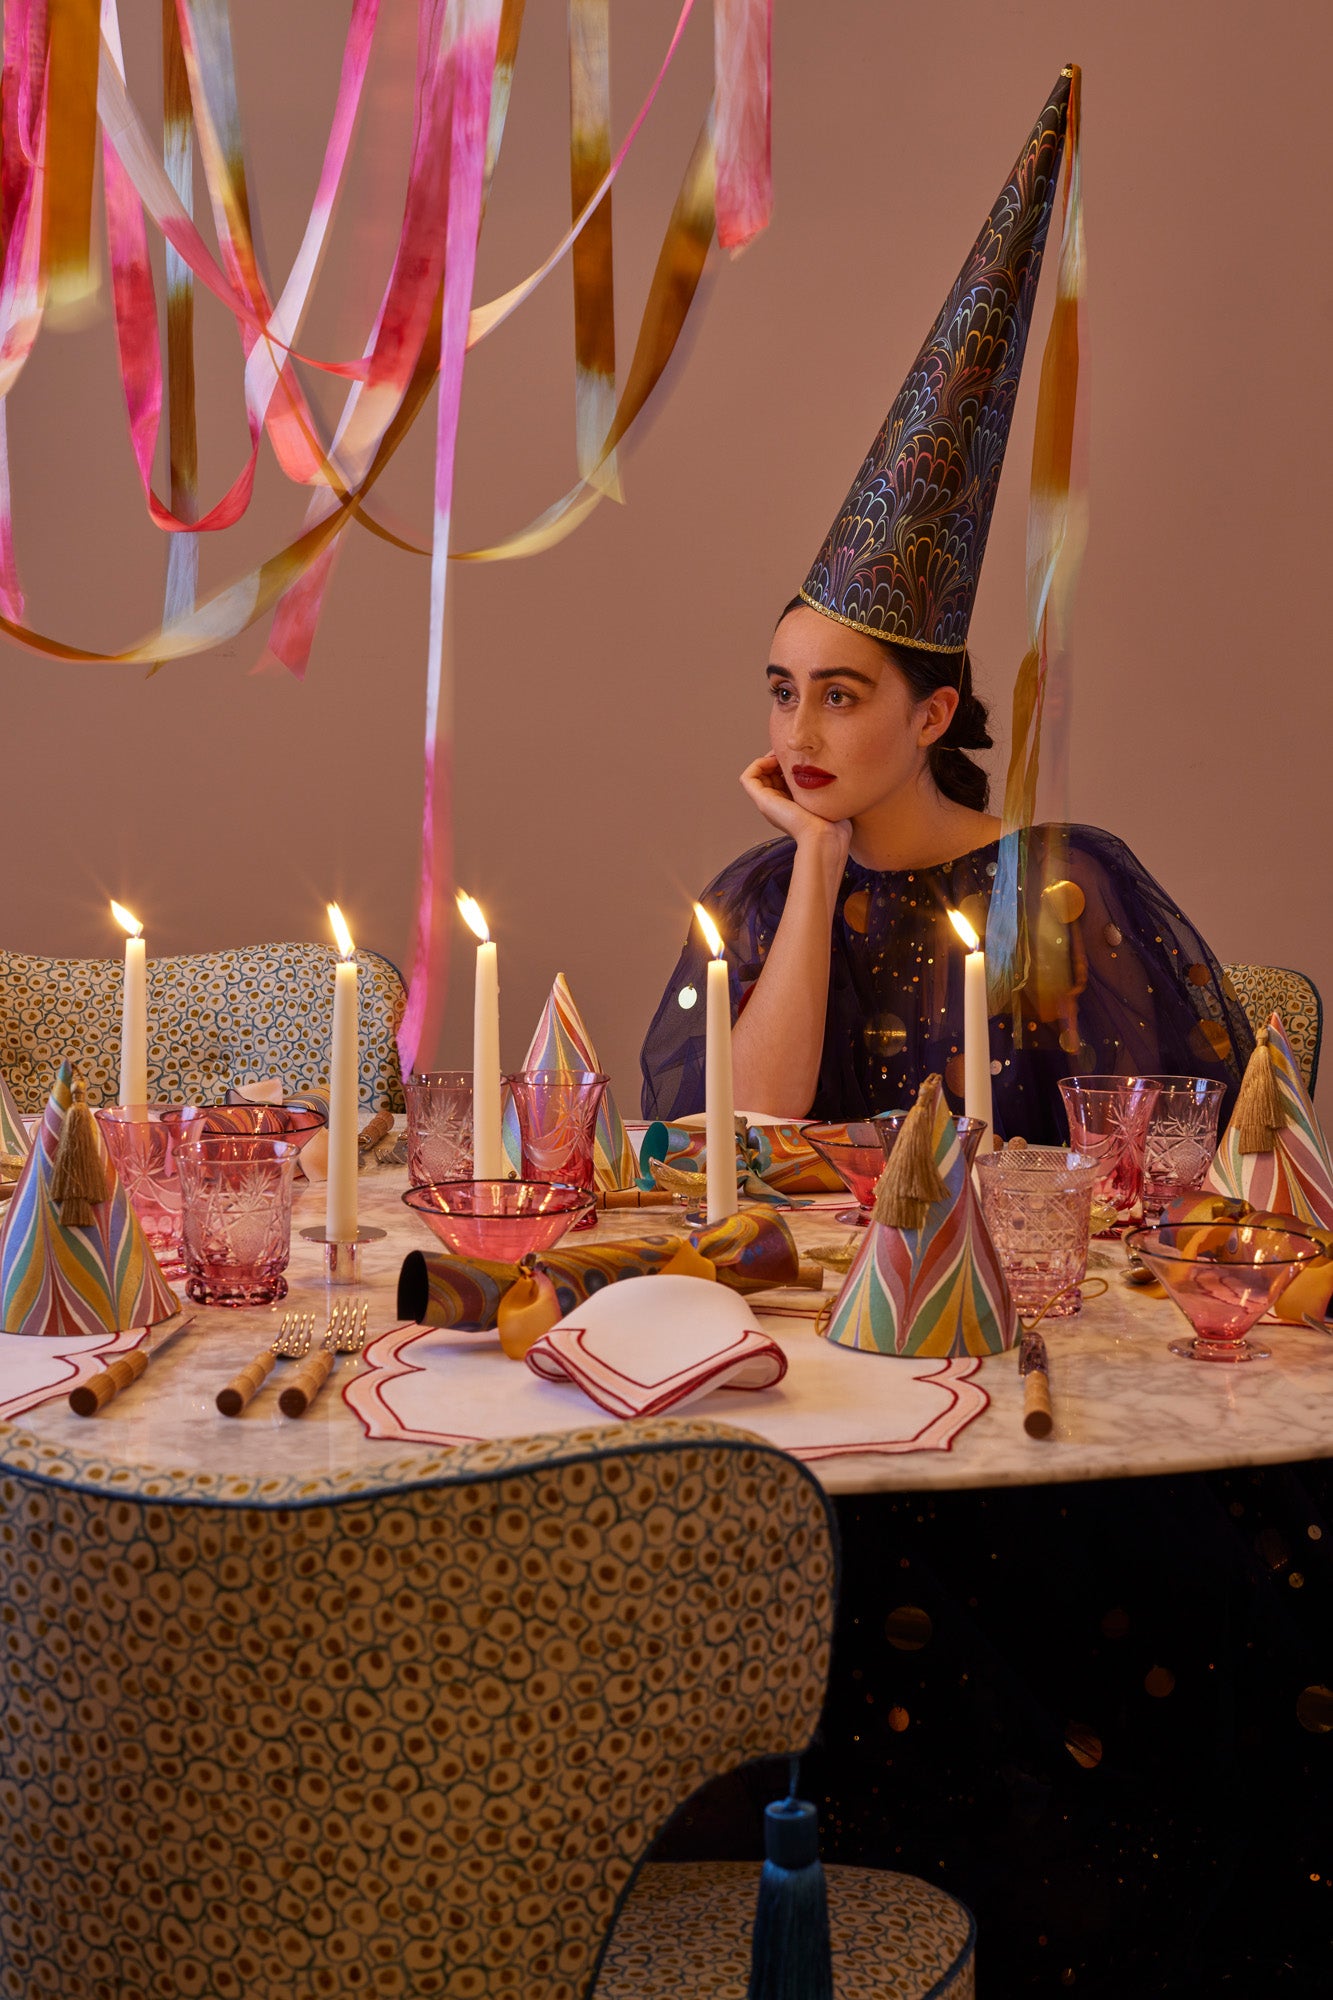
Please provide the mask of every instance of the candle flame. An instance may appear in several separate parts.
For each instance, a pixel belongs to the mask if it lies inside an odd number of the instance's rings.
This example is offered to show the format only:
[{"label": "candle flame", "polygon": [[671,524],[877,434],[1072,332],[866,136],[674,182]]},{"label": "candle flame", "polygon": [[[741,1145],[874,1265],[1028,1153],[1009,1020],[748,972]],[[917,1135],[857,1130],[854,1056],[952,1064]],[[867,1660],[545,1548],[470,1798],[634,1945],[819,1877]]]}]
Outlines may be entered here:
[{"label": "candle flame", "polygon": [[481,908],[474,898],[459,889],[456,893],[457,906],[462,917],[477,938],[483,942],[489,942],[490,936],[488,925]]},{"label": "candle flame", "polygon": [[330,903],[327,907],[329,920],[340,955],[346,961],[354,957],[355,948],[352,936],[338,904]]},{"label": "candle flame", "polygon": [[113,899],[110,904],[111,913],[118,924],[132,937],[140,937],[143,932],[143,924],[131,913]]},{"label": "candle flame", "polygon": [[969,952],[975,952],[980,949],[981,939],[970,921],[958,910],[951,909],[948,913],[949,919],[957,933]]},{"label": "candle flame", "polygon": [[720,958],[724,955],[724,946],[722,938],[713,919],[705,908],[697,902],[694,906],[694,913],[713,957]]}]

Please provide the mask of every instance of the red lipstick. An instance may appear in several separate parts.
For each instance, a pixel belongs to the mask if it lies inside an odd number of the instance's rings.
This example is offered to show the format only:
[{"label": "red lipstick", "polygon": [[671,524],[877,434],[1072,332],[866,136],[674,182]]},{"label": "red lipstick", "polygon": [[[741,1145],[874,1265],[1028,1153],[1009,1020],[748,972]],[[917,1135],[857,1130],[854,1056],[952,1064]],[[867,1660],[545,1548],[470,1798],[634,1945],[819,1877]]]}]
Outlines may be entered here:
[{"label": "red lipstick", "polygon": [[803,789],[818,789],[836,781],[835,775],[815,766],[809,765],[794,765],[791,771],[791,778],[796,785]]}]

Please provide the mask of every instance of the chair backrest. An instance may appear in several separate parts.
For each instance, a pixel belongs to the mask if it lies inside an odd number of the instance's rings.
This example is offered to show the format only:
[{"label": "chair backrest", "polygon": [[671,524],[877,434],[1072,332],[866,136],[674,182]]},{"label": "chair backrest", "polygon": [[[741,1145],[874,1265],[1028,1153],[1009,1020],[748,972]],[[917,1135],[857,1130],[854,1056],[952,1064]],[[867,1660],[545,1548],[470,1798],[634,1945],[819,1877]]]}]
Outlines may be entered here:
[{"label": "chair backrest", "polygon": [[837,1566],[829,1503],[806,1468],[761,1442],[696,1419],[458,1448],[447,1472],[384,1492],[298,1499],[311,1480],[263,1481],[264,1505],[184,1502],[167,1476],[152,1499],[105,1490],[106,1461],[9,1444],[0,1478],[0,1604],[4,1612],[6,1738],[0,1780],[0,1988],[85,2000],[114,1991],[198,1993],[224,2000],[290,2000],[290,1995],[476,1996],[478,2000],[583,2000],[635,1868],[670,1815],[705,1780],[762,1754],[798,1754],[813,1736],[827,1676]]},{"label": "chair backrest", "polygon": [[[148,1088],[152,1101],[218,1101],[230,1087],[279,1074],[290,1092],[328,1083],[336,954],[330,946],[311,943],[279,943],[148,961]],[[0,1063],[22,1110],[36,1112],[46,1103],[55,1066],[67,1053],[77,1060],[93,1103],[114,1101],[118,1090],[122,969],[121,960],[66,960],[0,951]],[[375,952],[358,951],[362,1106],[400,1111],[405,1107],[395,1038],[405,1005],[403,981],[392,963]]]},{"label": "chair backrest", "polygon": [[1252,964],[1224,965],[1223,972],[1230,981],[1246,1015],[1255,1030],[1266,1024],[1274,1010],[1281,1016],[1285,1033],[1309,1091],[1315,1090],[1322,1033],[1322,998],[1310,977],[1291,968]]}]

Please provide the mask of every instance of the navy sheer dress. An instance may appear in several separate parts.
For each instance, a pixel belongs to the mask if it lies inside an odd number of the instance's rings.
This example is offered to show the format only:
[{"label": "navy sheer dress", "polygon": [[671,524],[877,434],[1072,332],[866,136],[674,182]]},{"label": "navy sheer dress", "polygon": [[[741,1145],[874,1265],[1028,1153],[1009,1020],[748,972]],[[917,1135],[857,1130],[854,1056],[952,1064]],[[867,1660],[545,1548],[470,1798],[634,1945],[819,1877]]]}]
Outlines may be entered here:
[{"label": "navy sheer dress", "polygon": [[[1227,1114],[1254,1042],[1248,1021],[1214,954],[1191,923],[1121,841],[1097,828],[1055,825],[1031,830],[1025,879],[1025,975],[1018,991],[991,995],[991,1061],[996,1129],[1001,1136],[1058,1144],[1066,1137],[1057,1081],[1067,1075],[1165,1073],[1214,1077],[1228,1085]],[[825,1119],[856,1118],[906,1106],[927,1073],[942,1073],[952,1107],[962,1109],[963,949],[947,915],[958,907],[984,937],[999,845],[993,842],[946,864],[908,871],[872,871],[849,859],[836,902],[823,1052],[811,1115]],[[703,1109],[705,946],[692,929],[648,1032],[642,1056],[644,1115],[667,1120]],[[752,849],[724,869],[701,897],[723,933],[731,975],[733,1019],[758,979],[784,910],[795,848],[785,837]]]}]

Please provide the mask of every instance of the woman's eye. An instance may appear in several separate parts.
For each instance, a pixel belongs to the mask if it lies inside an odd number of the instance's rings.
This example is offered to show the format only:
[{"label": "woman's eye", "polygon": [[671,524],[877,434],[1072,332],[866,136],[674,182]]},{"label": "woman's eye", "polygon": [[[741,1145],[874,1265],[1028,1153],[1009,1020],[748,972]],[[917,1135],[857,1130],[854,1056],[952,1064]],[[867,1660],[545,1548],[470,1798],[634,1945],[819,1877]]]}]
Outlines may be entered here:
[{"label": "woman's eye", "polygon": [[771,688],[772,699],[779,705],[788,705],[791,689],[783,684],[774,684]]},{"label": "woman's eye", "polygon": [[837,707],[850,705],[853,699],[849,692],[837,686],[833,686],[828,690],[827,699],[830,705]]}]

